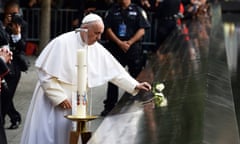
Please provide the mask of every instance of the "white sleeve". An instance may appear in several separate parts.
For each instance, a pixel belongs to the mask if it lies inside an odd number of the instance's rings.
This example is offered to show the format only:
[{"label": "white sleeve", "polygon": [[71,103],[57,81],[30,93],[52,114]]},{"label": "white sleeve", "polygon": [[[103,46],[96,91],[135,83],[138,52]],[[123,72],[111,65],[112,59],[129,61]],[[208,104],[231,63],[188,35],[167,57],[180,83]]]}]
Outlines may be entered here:
[{"label": "white sleeve", "polygon": [[111,82],[124,90],[131,94],[135,96],[138,92],[139,91],[135,89],[136,87],[139,83],[138,81],[133,78],[126,72],[126,73],[120,75],[115,77],[111,80]]},{"label": "white sleeve", "polygon": [[41,86],[43,89],[45,93],[45,94],[50,100],[53,104],[55,106],[59,105],[62,102],[66,99],[67,99],[67,95],[64,90],[61,86],[60,82],[57,78],[53,77],[50,75],[44,72],[45,71],[38,70],[38,74]]},{"label": "white sleeve", "polygon": [[15,34],[17,35],[13,34],[11,36],[14,43],[17,43],[21,38],[21,34]]}]

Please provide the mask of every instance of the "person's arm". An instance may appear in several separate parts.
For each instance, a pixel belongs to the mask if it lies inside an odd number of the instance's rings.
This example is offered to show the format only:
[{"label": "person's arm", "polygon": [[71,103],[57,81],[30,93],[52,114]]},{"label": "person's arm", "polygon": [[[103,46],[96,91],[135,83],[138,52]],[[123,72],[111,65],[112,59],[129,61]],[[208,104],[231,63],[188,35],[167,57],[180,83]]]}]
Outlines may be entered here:
[{"label": "person's arm", "polygon": [[127,73],[128,72],[122,74],[118,76],[117,76],[110,81],[116,85],[129,93],[133,94],[131,95],[136,95],[139,91],[140,90],[148,91],[151,90],[151,86],[150,84],[146,82],[142,82],[140,83],[136,80],[133,78]]},{"label": "person's arm", "polygon": [[111,28],[107,28],[106,31],[107,38],[117,44],[119,47],[120,48],[125,52],[129,49],[130,45],[126,42],[128,41],[123,41],[118,38],[114,33]]},{"label": "person's arm", "polygon": [[58,79],[49,75],[43,71],[41,70],[39,70],[38,73],[39,79],[42,87],[45,93],[45,94],[50,100],[54,106],[59,106],[65,109],[65,108],[69,109],[71,108],[71,104],[67,97],[67,95],[62,87],[60,83],[61,83]]},{"label": "person's arm", "polygon": [[7,65],[8,62],[9,64],[12,59],[12,52],[7,48],[0,48],[0,76],[1,78],[5,76],[9,71],[9,69]]},{"label": "person's arm", "polygon": [[150,8],[151,6],[150,2],[148,1],[150,0],[141,0],[141,4],[143,7]]},{"label": "person's arm", "polygon": [[141,39],[144,35],[145,33],[145,29],[144,28],[140,28],[134,35],[134,36],[130,38],[127,42],[130,46]]},{"label": "person's arm", "polygon": [[12,23],[11,32],[12,30],[11,36],[10,34],[11,40],[11,44],[9,45],[16,47],[18,51],[25,51],[25,40],[24,36],[25,37],[23,33],[21,25],[14,23]]},{"label": "person's arm", "polygon": [[107,28],[109,29],[106,29],[106,33],[108,38],[115,43],[125,52],[129,49],[131,45],[135,43],[135,42],[140,40],[143,36],[145,34],[145,30],[144,28],[140,28],[135,34],[136,35],[132,35],[134,36],[132,37],[127,41],[123,41],[118,38],[114,33],[111,28]]},{"label": "person's arm", "polygon": [[107,28],[106,30],[106,34],[107,38],[118,45],[121,45],[121,41],[122,42],[114,33],[111,28]]}]

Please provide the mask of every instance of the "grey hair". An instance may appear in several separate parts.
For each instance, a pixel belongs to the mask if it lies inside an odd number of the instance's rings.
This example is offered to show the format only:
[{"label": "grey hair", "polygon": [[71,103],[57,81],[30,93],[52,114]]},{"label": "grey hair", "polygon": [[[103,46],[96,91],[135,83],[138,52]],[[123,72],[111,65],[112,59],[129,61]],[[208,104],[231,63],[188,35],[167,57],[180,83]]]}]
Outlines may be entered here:
[{"label": "grey hair", "polygon": [[102,18],[98,15],[93,13],[91,13],[87,15],[83,18],[81,26],[86,24],[89,25],[89,24],[92,25],[90,24],[95,23],[99,21],[100,23],[104,23],[103,22]]}]

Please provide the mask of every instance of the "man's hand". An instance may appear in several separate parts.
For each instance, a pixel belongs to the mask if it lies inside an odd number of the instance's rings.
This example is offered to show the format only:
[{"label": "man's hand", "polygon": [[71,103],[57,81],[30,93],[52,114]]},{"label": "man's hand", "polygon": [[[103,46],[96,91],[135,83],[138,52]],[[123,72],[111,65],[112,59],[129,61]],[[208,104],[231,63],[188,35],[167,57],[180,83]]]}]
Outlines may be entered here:
[{"label": "man's hand", "polygon": [[67,100],[65,100],[61,103],[59,105],[61,108],[66,109],[71,109],[72,107],[71,102],[70,104],[69,100],[65,99]]},{"label": "man's hand", "polygon": [[128,41],[122,41],[118,44],[121,49],[126,53],[130,47],[130,43],[129,45]]},{"label": "man's hand", "polygon": [[138,85],[137,85],[135,89],[140,90],[150,91],[151,89],[151,85],[147,82],[143,82],[141,83]]}]

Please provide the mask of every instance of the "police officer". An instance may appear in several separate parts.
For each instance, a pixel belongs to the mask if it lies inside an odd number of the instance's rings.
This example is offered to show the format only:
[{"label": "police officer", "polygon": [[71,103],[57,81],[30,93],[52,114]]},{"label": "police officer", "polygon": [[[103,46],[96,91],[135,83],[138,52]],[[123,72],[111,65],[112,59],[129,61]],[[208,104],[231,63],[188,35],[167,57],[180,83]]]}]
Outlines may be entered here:
[{"label": "police officer", "polygon": [[[141,71],[144,65],[143,50],[142,52],[141,40],[145,33],[145,29],[150,27],[145,11],[135,4],[131,3],[131,0],[118,0],[116,4],[115,4],[107,11],[105,19],[106,36],[109,41],[106,46],[106,47],[112,54],[121,64],[123,67],[127,66],[129,71],[130,75],[136,78]],[[104,116],[108,114],[114,107],[118,100],[118,87],[109,82],[107,92],[107,97],[104,101],[105,107],[104,111],[102,111],[101,115]]]},{"label": "police officer", "polygon": [[[181,1],[182,0],[156,0],[155,7],[156,5],[156,16],[157,24],[156,49],[154,50],[157,50],[163,42],[164,42],[171,32],[177,28],[177,19],[180,18],[181,18],[181,16],[179,12]],[[169,52],[169,50],[165,49],[160,49],[160,52],[165,53]]]}]

